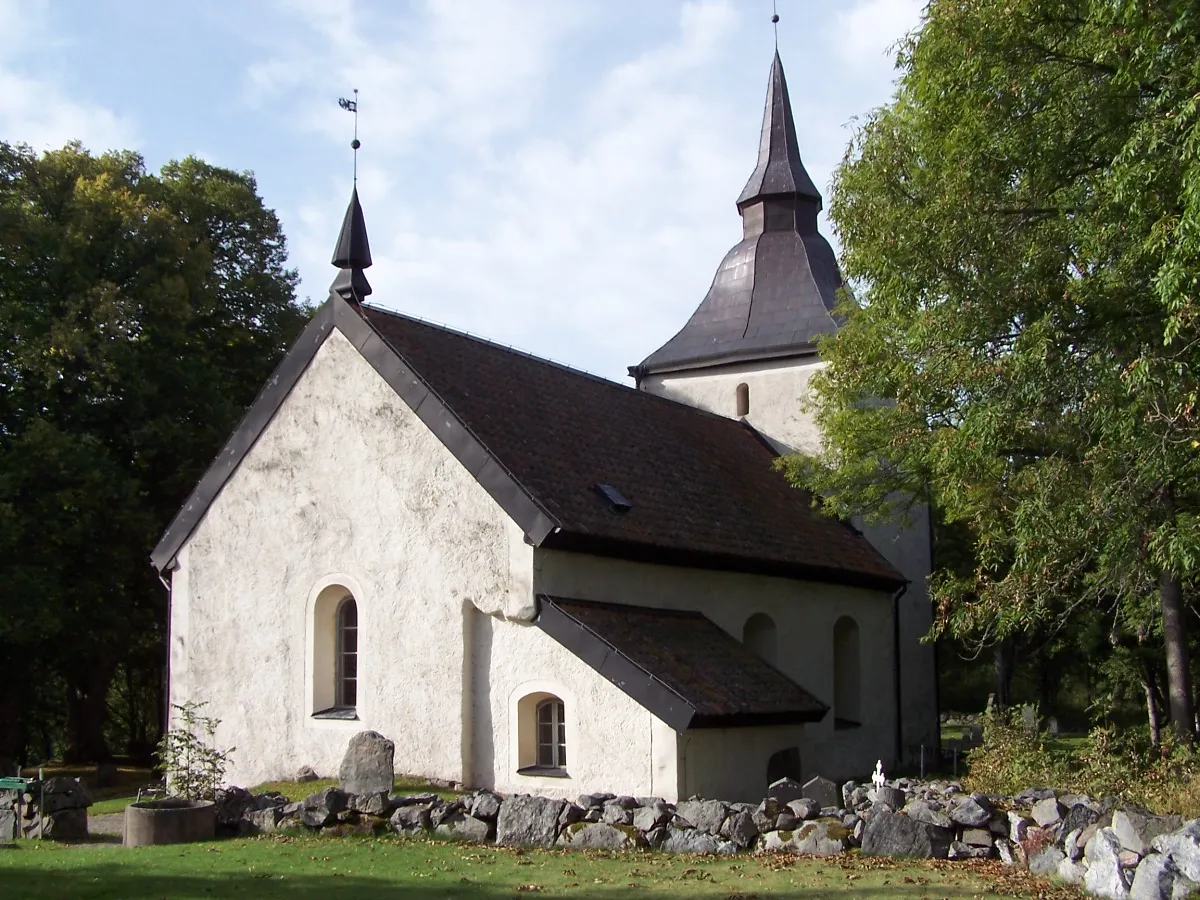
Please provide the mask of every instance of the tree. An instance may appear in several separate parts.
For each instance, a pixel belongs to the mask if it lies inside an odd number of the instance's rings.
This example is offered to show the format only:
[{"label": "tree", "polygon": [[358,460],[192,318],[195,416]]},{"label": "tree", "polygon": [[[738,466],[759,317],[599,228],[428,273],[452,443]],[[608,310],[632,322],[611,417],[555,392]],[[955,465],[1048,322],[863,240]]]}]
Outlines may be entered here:
[{"label": "tree", "polygon": [[819,346],[827,367],[815,380],[816,415],[827,439],[821,456],[787,461],[792,480],[818,493],[831,513],[902,517],[906,502],[927,501],[970,534],[972,566],[934,573],[939,628],[987,642],[1066,620],[1079,608],[1103,609],[1118,629],[1158,635],[1164,647],[1171,723],[1186,740],[1194,734],[1184,599],[1200,566],[1200,460],[1196,418],[1200,257],[1200,2],[1191,0],[933,0],[920,27],[899,52],[901,75],[894,101],[868,116],[837,172],[831,215],[843,243],[845,270],[859,297],[843,301],[844,328]]},{"label": "tree", "polygon": [[[286,269],[286,244],[276,215],[264,207],[252,176],[214,167],[191,157],[150,175],[139,155],[127,152],[93,156],[77,144],[39,156],[23,147],[0,143],[0,579],[0,653],[19,674],[0,687],[0,756],[22,756],[35,723],[65,704],[65,755],[72,759],[103,759],[109,751],[104,735],[112,677],[125,666],[144,671],[139,683],[162,684],[167,595],[147,564],[149,550],[302,325],[306,312],[294,300],[296,274]],[[147,713],[159,727],[163,702]]]}]

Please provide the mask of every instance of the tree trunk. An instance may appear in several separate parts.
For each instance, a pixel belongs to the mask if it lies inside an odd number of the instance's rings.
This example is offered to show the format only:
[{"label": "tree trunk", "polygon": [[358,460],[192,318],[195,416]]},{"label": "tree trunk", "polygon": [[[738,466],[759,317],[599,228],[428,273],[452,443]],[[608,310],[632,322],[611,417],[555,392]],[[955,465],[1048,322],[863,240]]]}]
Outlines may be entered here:
[{"label": "tree trunk", "polygon": [[1143,672],[1142,682],[1146,698],[1147,710],[1152,746],[1158,747],[1161,739],[1159,708],[1156,693],[1154,672],[1147,666]]},{"label": "tree trunk", "polygon": [[1011,686],[1015,665],[1015,642],[1010,638],[997,643],[994,648],[995,673],[996,677],[996,697],[998,705],[1002,708],[1008,707],[1011,703]]},{"label": "tree trunk", "polygon": [[112,757],[103,733],[108,715],[108,692],[115,673],[115,666],[98,664],[74,673],[68,683],[67,722],[67,745],[64,755],[64,761],[70,763],[106,761]]},{"label": "tree trunk", "polygon": [[1168,700],[1172,727],[1179,739],[1191,744],[1195,736],[1195,720],[1193,715],[1190,666],[1181,585],[1179,580],[1169,572],[1163,572],[1160,584],[1160,598],[1163,620],[1163,633],[1166,655]]}]

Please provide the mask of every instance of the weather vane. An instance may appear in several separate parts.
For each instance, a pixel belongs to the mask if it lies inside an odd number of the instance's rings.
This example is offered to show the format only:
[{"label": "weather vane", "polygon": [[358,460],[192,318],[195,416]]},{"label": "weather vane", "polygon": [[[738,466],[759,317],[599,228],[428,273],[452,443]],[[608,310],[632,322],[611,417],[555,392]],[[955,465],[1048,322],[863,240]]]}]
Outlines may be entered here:
[{"label": "weather vane", "polygon": [[350,145],[354,153],[354,158],[353,179],[356,186],[357,180],[357,152],[361,145],[357,135],[358,111],[358,89],[353,89],[354,99],[339,98],[338,103],[341,108],[354,114],[354,136]]},{"label": "weather vane", "polygon": [[772,7],[773,13],[771,19],[774,29],[775,49],[778,50],[778,25],[780,18],[777,11],[776,0],[772,0]]}]

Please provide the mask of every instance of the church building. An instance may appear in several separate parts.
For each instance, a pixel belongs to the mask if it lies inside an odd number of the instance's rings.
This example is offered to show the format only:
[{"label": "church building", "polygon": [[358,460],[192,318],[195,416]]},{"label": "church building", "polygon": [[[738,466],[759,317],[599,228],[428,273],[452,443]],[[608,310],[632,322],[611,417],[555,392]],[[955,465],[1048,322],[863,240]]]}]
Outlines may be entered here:
[{"label": "church building", "polygon": [[930,624],[928,527],[867,532],[820,514],[772,466],[779,453],[816,447],[820,439],[803,404],[809,377],[820,365],[813,338],[838,328],[831,311],[842,281],[832,249],[816,229],[821,198],[801,163],[782,64],[776,54],[771,70],[758,164],[737,202],[745,236],[722,261],[707,297],[677,335],[630,370],[637,386],[626,386],[367,303],[371,259],[362,209],[354,192],[336,246],[332,290],[154,549],[151,562],[170,584],[170,701],[206,701],[222,746],[236,746],[228,778],[243,786],[290,776],[303,765],[334,775],[351,735],[372,728],[394,741],[396,771],[501,791],[561,796],[603,791],[624,795],[757,801],[775,777],[864,777],[880,758],[887,767],[938,741],[933,650],[918,640]]}]

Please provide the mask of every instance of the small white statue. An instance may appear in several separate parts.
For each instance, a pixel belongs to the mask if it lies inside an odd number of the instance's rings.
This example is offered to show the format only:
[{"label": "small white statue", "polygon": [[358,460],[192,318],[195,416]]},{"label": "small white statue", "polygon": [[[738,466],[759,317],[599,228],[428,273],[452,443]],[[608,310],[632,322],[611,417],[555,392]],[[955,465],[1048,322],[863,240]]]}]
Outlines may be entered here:
[{"label": "small white statue", "polygon": [[881,760],[877,760],[877,764],[871,779],[876,788],[880,788],[886,784],[886,779],[883,770]]}]

